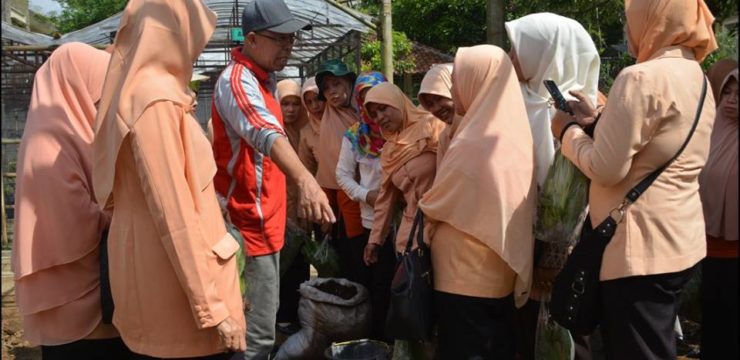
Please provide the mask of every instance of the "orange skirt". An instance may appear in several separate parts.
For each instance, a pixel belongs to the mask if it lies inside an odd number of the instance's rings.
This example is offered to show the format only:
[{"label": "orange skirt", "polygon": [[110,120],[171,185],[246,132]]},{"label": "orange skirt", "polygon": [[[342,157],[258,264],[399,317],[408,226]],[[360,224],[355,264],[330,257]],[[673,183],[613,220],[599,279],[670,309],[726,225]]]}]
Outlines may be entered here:
[{"label": "orange skirt", "polygon": [[707,257],[718,258],[738,258],[739,252],[738,241],[727,241],[721,238],[714,237],[707,234]]},{"label": "orange skirt", "polygon": [[324,191],[329,199],[330,204],[333,210],[338,210],[344,223],[345,233],[348,238],[352,238],[363,234],[364,229],[362,225],[361,210],[358,202],[351,200],[343,191],[323,188]]}]

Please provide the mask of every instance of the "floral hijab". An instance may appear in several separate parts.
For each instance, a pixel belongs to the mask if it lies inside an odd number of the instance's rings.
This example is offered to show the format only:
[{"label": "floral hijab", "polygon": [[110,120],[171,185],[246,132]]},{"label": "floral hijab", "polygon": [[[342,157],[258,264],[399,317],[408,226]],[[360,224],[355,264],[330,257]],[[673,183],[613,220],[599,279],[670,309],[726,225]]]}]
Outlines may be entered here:
[{"label": "floral hijab", "polygon": [[371,118],[363,105],[363,101],[359,98],[362,90],[373,87],[388,80],[379,72],[372,71],[367,73],[361,74],[356,80],[353,93],[354,97],[354,103],[362,121],[356,123],[347,129],[344,135],[352,144],[353,150],[358,157],[363,158],[378,158],[385,141],[381,135],[380,126]]}]

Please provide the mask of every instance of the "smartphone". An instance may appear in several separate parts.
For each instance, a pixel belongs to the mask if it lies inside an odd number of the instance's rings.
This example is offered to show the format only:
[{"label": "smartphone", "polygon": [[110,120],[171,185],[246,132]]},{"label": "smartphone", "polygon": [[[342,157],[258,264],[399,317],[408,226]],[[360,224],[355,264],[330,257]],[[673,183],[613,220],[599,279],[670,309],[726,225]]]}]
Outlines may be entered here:
[{"label": "smartphone", "polygon": [[567,103],[566,99],[563,96],[561,92],[556,84],[553,80],[544,80],[543,82],[546,88],[552,97],[555,103],[556,108],[571,115],[575,115],[574,113]]}]

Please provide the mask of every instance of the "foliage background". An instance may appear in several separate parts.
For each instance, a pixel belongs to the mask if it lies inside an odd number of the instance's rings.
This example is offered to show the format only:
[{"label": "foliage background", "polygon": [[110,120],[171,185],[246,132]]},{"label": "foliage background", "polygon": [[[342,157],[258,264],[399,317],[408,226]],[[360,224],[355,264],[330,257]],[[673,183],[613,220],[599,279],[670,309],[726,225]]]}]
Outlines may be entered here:
[{"label": "foliage background", "polygon": [[[414,41],[454,54],[458,47],[486,43],[486,0],[392,0],[393,9],[394,67],[396,73],[403,73],[413,69],[415,65],[411,52]],[[505,19],[509,21],[531,13],[552,12],[578,20],[591,35],[602,57],[602,75],[601,88],[605,93],[610,87],[619,70],[635,62],[627,55],[616,48],[624,47],[622,17],[624,6],[624,0],[502,0],[505,4]],[[74,31],[102,20],[123,10],[128,0],[58,0],[62,8],[61,14],[51,16],[57,28],[62,33]],[[705,69],[718,60],[727,57],[737,57],[737,32],[725,30],[716,25],[716,34],[720,49],[709,56],[702,65]],[[380,43],[374,33],[364,36],[361,52],[363,71],[381,69]],[[705,0],[719,23],[731,16],[737,15],[738,0]],[[373,16],[379,16],[381,0],[348,0],[345,4]]]}]

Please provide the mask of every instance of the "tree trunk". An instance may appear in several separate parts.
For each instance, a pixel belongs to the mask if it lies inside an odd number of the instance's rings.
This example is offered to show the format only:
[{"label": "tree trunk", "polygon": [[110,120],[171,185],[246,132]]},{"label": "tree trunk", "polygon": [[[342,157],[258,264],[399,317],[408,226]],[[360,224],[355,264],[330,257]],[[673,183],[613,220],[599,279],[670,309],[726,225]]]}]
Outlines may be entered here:
[{"label": "tree trunk", "polygon": [[393,83],[393,75],[394,71],[393,58],[392,20],[392,13],[391,0],[382,0],[382,44],[381,48],[382,54],[382,71],[388,82]]},{"label": "tree trunk", "polygon": [[505,0],[487,0],[486,14],[487,42],[489,43],[503,48],[505,45],[506,34],[504,25],[505,19]]}]

